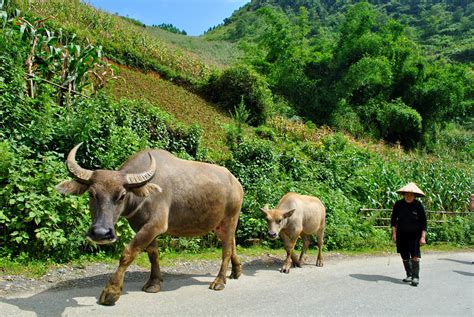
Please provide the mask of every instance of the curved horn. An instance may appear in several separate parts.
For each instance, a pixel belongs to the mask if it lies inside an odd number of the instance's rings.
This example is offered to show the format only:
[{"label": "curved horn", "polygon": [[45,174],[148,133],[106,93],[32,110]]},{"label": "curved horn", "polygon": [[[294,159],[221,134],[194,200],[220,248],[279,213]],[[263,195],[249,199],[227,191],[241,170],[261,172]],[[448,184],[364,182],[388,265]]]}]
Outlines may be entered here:
[{"label": "curved horn", "polygon": [[147,182],[155,175],[156,169],[156,163],[154,157],[150,154],[152,153],[148,153],[150,158],[150,165],[148,171],[142,172],[144,173],[132,174],[126,174],[125,176],[127,183],[128,187],[138,187],[145,184]]},{"label": "curved horn", "polygon": [[66,164],[69,171],[78,181],[85,183],[89,183],[91,177],[93,173],[93,171],[82,168],[76,161],[75,157],[78,149],[82,144],[82,142],[78,144],[69,152],[69,153],[66,160]]}]

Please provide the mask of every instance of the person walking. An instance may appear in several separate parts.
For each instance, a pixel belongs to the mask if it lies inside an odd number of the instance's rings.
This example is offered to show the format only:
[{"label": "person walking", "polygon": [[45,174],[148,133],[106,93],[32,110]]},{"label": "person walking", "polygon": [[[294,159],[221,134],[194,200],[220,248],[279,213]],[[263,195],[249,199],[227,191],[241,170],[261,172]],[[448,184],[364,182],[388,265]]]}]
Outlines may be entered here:
[{"label": "person walking", "polygon": [[425,196],[425,194],[419,189],[415,183],[411,182],[395,192],[399,194],[403,195],[403,199],[399,200],[394,204],[391,217],[392,239],[396,243],[397,251],[401,256],[407,277],[403,279],[403,282],[411,283],[412,286],[418,286],[419,282],[420,261],[421,255],[420,246],[426,244],[427,220],[425,210],[422,203],[415,198]]}]

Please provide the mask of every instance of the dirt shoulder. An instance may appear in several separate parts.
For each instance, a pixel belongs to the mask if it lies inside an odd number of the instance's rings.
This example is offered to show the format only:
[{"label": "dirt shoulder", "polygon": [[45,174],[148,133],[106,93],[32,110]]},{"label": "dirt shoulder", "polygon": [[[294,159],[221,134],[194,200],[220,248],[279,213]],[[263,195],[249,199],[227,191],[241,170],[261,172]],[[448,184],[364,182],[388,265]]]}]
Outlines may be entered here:
[{"label": "dirt shoulder", "polygon": [[[9,275],[3,274],[0,270],[0,296],[5,297],[25,293],[34,293],[56,288],[87,287],[94,284],[106,283],[112,273],[116,270],[118,262],[113,264],[101,263],[90,263],[82,265],[72,264],[66,264],[50,270],[44,275],[38,278],[32,278],[21,275]],[[220,258],[213,260],[177,260],[173,261],[172,265],[161,267],[164,278],[166,280],[167,275],[194,274],[208,274],[213,275],[217,274],[220,264]],[[267,253],[256,256],[239,255],[243,266],[243,270],[259,268],[274,268],[276,271],[281,265],[284,258],[283,250],[275,250],[274,254]],[[368,254],[347,255],[335,252],[325,253],[325,261],[337,261],[356,257],[379,256],[377,257],[390,256],[394,256],[392,252]],[[125,279],[129,281],[143,279],[143,283],[145,283],[146,276],[149,271],[149,267],[143,267],[135,265],[131,265],[127,271]],[[306,256],[306,263],[313,263],[316,259],[315,255]],[[456,252],[473,252],[473,249],[456,250]],[[450,251],[429,251],[425,253],[446,253]]]},{"label": "dirt shoulder", "polygon": [[[117,269],[118,261],[114,264],[100,263],[90,263],[82,265],[66,264],[50,270],[44,275],[38,278],[33,278],[22,275],[9,275],[3,274],[0,270],[0,296],[8,296],[25,293],[34,293],[53,288],[74,287],[87,287],[90,285],[102,282],[105,283],[113,272]],[[214,260],[176,260],[169,266],[162,266],[161,269],[165,280],[167,275],[192,274],[209,274],[213,275],[217,274],[220,264],[220,258],[218,257]],[[253,256],[239,255],[244,270],[250,267],[266,267],[273,266],[278,267],[283,262],[283,250],[280,256],[268,253],[257,256]],[[143,267],[136,265],[131,265],[127,271],[125,280],[133,280],[139,277],[142,279],[144,274],[149,272],[149,267]],[[314,261],[310,255],[306,261]],[[332,257],[337,256],[335,253],[327,256]]]}]

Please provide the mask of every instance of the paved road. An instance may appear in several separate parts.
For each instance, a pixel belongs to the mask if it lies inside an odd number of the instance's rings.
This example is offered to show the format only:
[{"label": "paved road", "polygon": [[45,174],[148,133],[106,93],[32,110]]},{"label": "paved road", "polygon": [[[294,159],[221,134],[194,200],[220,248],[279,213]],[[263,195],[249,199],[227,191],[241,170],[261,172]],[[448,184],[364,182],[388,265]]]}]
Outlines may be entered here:
[{"label": "paved road", "polygon": [[302,268],[294,269],[287,275],[278,272],[279,260],[269,264],[249,263],[244,266],[244,275],[238,280],[229,280],[224,291],[219,292],[208,290],[208,285],[213,279],[213,274],[165,274],[161,293],[149,294],[139,291],[149,275],[143,272],[135,272],[127,275],[123,295],[114,307],[105,307],[97,304],[98,296],[108,276],[84,281],[92,283],[86,287],[67,287],[14,297],[0,298],[0,316],[39,316],[43,317],[62,316],[239,316],[413,316],[474,316],[474,252],[424,254],[421,267],[421,284],[416,288],[399,281],[403,274],[402,262],[397,255],[346,258],[334,257],[328,259],[322,269],[308,264]]}]

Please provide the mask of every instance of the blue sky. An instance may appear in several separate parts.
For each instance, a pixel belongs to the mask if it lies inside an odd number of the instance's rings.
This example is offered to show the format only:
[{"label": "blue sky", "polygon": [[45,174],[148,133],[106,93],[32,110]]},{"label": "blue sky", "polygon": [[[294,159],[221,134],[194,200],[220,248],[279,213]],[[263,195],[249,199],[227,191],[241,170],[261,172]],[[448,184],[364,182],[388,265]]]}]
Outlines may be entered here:
[{"label": "blue sky", "polygon": [[201,35],[211,27],[215,26],[223,22],[224,19],[230,17],[233,12],[251,0],[85,0],[84,2],[92,4],[94,7],[102,9],[111,13],[115,13],[137,19],[148,25],[166,23],[170,23],[181,30],[185,30],[188,35]]}]

